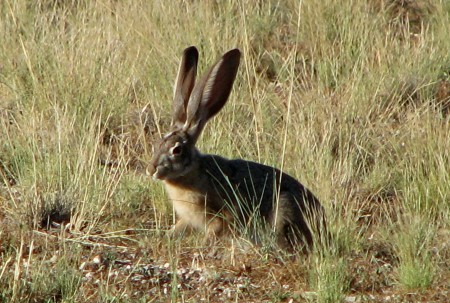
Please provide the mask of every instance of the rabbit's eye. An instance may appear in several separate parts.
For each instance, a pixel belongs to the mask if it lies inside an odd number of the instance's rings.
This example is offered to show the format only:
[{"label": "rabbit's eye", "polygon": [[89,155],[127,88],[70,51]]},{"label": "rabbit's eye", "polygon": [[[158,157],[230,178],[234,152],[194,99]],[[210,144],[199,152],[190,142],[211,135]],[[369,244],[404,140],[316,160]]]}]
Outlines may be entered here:
[{"label": "rabbit's eye", "polygon": [[182,152],[182,146],[180,145],[175,145],[177,146],[173,147],[171,151],[172,155],[180,155]]}]

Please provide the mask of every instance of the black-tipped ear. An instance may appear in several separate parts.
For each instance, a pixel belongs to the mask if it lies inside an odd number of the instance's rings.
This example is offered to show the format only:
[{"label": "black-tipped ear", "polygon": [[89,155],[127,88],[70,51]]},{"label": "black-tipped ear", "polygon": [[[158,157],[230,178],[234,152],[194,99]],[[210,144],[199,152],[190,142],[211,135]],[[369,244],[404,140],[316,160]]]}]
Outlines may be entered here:
[{"label": "black-tipped ear", "polygon": [[225,54],[222,58],[211,70],[207,78],[203,88],[201,106],[208,110],[207,120],[208,119],[212,118],[224,105],[228,99],[236,76],[240,61],[240,51],[237,49],[233,49]]},{"label": "black-tipped ear", "polygon": [[192,46],[185,49],[182,56],[177,77],[175,84],[174,91],[173,109],[172,120],[172,127],[177,127],[181,128],[184,124],[186,120],[187,115],[186,110],[191,93],[195,84],[198,60],[199,55],[196,47]]},{"label": "black-tipped ear", "polygon": [[187,116],[186,123],[184,127],[193,137],[198,137],[205,123],[220,111],[225,104],[231,92],[234,81],[236,76],[240,61],[240,51],[237,49],[233,49],[224,54],[220,60],[214,65],[195,87],[188,104],[187,109]]}]

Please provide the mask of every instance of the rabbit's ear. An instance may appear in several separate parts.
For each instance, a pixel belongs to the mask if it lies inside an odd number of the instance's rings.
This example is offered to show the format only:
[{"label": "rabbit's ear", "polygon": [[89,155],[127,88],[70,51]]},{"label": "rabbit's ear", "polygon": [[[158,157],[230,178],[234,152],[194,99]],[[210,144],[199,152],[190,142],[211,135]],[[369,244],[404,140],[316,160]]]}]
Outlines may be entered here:
[{"label": "rabbit's ear", "polygon": [[237,72],[240,60],[240,51],[237,49],[233,49],[224,54],[221,58],[196,85],[193,91],[188,104],[186,113],[187,117],[186,122],[183,128],[190,135],[194,141],[198,138],[206,122],[221,110],[229,97]]},{"label": "rabbit's ear", "polygon": [[183,53],[174,89],[173,109],[172,120],[172,128],[181,128],[185,124],[186,120],[186,108],[192,91],[195,83],[198,59],[199,55],[196,47],[192,46],[185,49]]}]

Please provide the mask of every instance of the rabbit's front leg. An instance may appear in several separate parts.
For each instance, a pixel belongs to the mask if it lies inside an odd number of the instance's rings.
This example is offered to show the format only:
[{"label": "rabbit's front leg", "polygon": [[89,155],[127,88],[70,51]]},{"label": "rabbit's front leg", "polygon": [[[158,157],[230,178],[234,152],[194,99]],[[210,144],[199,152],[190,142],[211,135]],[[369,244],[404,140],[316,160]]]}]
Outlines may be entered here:
[{"label": "rabbit's front leg", "polygon": [[225,235],[230,234],[231,230],[231,226],[233,221],[233,218],[230,212],[226,210],[225,210],[215,215],[209,219],[206,227],[206,231],[205,240],[209,241],[210,240],[214,240]]},{"label": "rabbit's front leg", "polygon": [[180,218],[176,223],[171,229],[170,232],[172,236],[178,237],[183,235],[187,233],[189,234],[192,230],[192,228],[185,220]]}]

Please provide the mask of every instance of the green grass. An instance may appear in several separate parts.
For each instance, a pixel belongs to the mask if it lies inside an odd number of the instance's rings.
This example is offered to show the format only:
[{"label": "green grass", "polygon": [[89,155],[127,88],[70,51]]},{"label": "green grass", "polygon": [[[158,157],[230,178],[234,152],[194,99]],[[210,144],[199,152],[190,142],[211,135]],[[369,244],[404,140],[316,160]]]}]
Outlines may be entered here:
[{"label": "green grass", "polygon": [[406,222],[405,230],[397,235],[398,239],[396,239],[398,254],[400,261],[398,269],[398,277],[399,283],[408,289],[426,289],[432,286],[434,281],[437,264],[432,252],[430,249],[437,230],[431,225],[423,225],[423,222],[411,220],[413,222]]},{"label": "green grass", "polygon": [[349,285],[347,274],[346,263],[343,259],[337,258],[334,256],[329,256],[320,260],[313,265],[315,266],[313,278],[311,283],[316,291],[316,302],[324,303],[327,302],[340,302],[344,300],[345,294],[348,290],[348,283]]},{"label": "green grass", "polygon": [[[178,301],[182,302],[251,301],[265,302],[290,301],[337,302],[353,296],[361,300],[382,301],[387,292],[400,301],[445,301],[449,283],[450,177],[449,102],[450,72],[450,6],[448,1],[331,1],[186,1],[176,4],[160,1],[99,1],[5,0],[0,6],[0,302],[117,302]],[[327,211],[328,227],[334,241],[329,247],[319,247],[310,257],[293,257],[275,248],[270,232],[259,247],[248,243],[258,225],[248,228],[246,240],[238,234],[211,247],[202,242],[203,235],[195,233],[176,240],[167,235],[175,219],[162,184],[156,183],[143,173],[152,154],[152,143],[169,128],[173,84],[182,49],[195,44],[200,50],[200,71],[204,71],[227,50],[238,46],[244,55],[229,103],[207,127],[199,141],[200,150],[233,158],[244,158],[279,167],[300,180],[317,195]],[[108,261],[92,262],[97,255]]]}]

